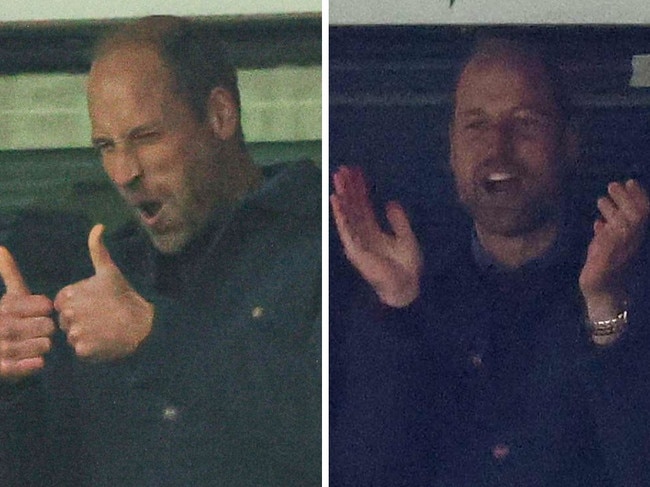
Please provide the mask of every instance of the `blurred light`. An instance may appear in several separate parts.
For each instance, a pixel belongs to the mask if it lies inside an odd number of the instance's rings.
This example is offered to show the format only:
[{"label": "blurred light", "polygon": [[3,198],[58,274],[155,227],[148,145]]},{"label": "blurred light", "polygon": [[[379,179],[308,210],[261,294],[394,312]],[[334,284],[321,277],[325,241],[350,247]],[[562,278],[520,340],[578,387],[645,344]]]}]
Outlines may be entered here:
[{"label": "blurred light", "polygon": [[643,54],[641,55],[634,55],[632,59],[632,75],[629,84],[631,87],[640,88],[650,87],[650,54]]}]

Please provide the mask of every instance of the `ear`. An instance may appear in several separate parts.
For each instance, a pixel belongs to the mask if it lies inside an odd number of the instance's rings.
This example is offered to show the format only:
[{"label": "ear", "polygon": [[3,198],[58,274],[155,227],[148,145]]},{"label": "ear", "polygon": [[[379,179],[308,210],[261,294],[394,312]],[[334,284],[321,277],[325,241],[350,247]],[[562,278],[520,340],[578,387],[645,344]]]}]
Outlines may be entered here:
[{"label": "ear", "polygon": [[236,102],[234,96],[227,90],[220,87],[215,87],[211,92],[209,97],[207,110],[208,120],[214,135],[219,139],[224,141],[233,138],[237,132],[239,127],[239,116]]}]

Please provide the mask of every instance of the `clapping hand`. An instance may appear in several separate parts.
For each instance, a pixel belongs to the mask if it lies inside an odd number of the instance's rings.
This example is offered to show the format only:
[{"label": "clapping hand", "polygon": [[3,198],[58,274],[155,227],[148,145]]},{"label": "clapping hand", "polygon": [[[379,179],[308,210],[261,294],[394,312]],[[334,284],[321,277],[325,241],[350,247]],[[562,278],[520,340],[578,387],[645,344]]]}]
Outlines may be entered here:
[{"label": "clapping hand", "polygon": [[390,233],[383,230],[379,225],[368,195],[367,186],[361,169],[343,166],[333,176],[335,193],[331,196],[332,210],[338,232],[347,257],[362,276],[373,288],[382,302],[393,307],[405,307],[414,301],[419,295],[423,260],[419,244],[411,228],[407,215],[399,203],[395,202],[387,203],[386,216],[391,228]]}]

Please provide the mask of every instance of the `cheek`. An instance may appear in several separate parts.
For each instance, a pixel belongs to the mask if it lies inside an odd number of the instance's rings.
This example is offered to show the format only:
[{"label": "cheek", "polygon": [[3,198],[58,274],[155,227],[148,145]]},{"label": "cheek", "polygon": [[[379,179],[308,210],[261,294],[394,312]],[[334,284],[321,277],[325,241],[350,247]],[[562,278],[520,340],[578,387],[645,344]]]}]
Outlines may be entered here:
[{"label": "cheek", "polygon": [[456,141],[452,146],[450,153],[450,162],[453,175],[457,181],[464,180],[471,178],[474,168],[484,155],[485,151],[473,144],[469,141]]},{"label": "cheek", "polygon": [[554,177],[557,171],[558,159],[558,148],[556,144],[549,141],[526,141],[517,145],[517,158],[525,163],[530,171],[542,178],[547,177]]}]

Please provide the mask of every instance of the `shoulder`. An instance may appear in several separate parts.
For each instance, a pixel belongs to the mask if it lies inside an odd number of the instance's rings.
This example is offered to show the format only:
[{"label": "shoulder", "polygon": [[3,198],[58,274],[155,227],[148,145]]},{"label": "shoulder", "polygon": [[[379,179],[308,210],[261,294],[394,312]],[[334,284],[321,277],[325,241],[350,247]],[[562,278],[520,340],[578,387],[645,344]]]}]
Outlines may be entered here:
[{"label": "shoulder", "polygon": [[266,209],[278,213],[293,217],[320,216],[321,210],[321,172],[311,161],[297,161],[263,167],[265,182],[261,189],[246,201],[248,205]]},{"label": "shoulder", "polygon": [[320,260],[322,227],[321,186],[321,174],[319,169],[307,160],[271,166],[264,168],[266,179],[264,184],[260,189],[243,200],[240,206],[236,211],[230,228],[231,232],[240,235],[242,244],[249,243],[257,251],[271,248],[272,252],[268,256],[278,253],[284,249],[311,254],[315,252]]}]

